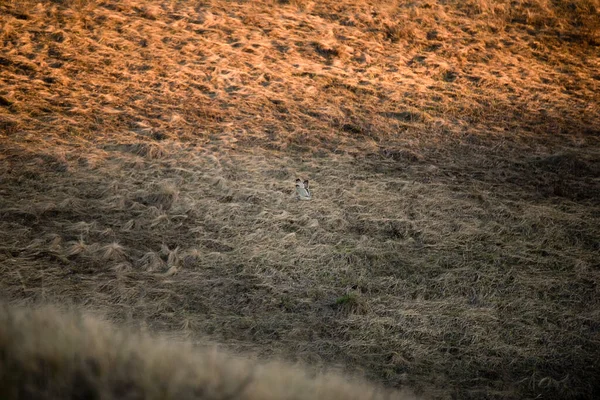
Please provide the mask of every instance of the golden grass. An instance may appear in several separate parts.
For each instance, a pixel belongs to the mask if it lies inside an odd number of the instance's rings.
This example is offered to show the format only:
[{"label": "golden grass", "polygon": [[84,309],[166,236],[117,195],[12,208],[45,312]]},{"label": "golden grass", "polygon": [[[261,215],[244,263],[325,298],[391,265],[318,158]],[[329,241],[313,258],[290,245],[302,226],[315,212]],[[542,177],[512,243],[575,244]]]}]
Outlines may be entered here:
[{"label": "golden grass", "polygon": [[[598,2],[504,1],[240,1],[58,0],[57,1],[0,1],[0,293],[10,303],[69,303],[102,314],[115,322],[201,343],[210,339],[231,351],[309,364],[314,368],[336,368],[394,388],[409,387],[432,398],[598,398],[600,201]],[[294,179],[309,178],[314,200],[300,203],[294,199]]]},{"label": "golden grass", "polygon": [[[543,0],[528,2],[488,1],[411,2],[387,1],[377,5],[357,1],[293,2],[282,4],[263,2],[225,2],[65,1],[8,1],[3,4],[3,56],[2,121],[10,137],[38,141],[58,136],[72,142],[78,137],[97,139],[118,136],[123,140],[166,138],[193,139],[228,147],[239,141],[282,149],[338,148],[350,139],[401,139],[404,143],[441,141],[471,133],[501,136],[518,141],[531,134],[553,137],[593,129],[598,125],[598,0],[583,0],[562,5]],[[421,131],[429,131],[425,140]]]}]

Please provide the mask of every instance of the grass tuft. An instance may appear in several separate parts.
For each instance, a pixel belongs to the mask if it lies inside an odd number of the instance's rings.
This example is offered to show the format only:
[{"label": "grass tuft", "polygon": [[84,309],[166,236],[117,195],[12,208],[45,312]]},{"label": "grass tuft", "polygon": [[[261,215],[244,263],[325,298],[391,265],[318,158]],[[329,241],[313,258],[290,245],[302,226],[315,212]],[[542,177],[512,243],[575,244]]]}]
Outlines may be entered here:
[{"label": "grass tuft", "polygon": [[101,398],[106,399],[140,398],[149,399],[200,399],[221,398],[254,399],[365,399],[415,399],[409,394],[393,393],[358,382],[352,383],[341,377],[328,373],[311,378],[307,372],[289,365],[269,364],[236,358],[213,348],[192,348],[189,343],[169,343],[163,338],[155,338],[118,329],[91,317],[78,314],[63,314],[50,307],[30,310],[13,308],[3,304],[0,311],[0,395],[7,399]]}]

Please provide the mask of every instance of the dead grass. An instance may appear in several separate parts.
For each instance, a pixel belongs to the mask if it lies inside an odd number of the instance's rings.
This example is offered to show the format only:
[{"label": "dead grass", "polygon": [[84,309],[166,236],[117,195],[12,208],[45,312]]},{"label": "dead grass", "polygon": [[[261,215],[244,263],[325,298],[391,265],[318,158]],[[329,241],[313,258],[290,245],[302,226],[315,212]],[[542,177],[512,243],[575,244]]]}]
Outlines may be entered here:
[{"label": "dead grass", "polygon": [[53,399],[76,398],[129,399],[335,399],[414,399],[412,395],[388,392],[357,382],[353,384],[331,373],[321,373],[316,377],[301,369],[274,363],[268,364],[235,358],[207,346],[201,351],[183,343],[175,344],[141,335],[116,330],[95,319],[78,315],[64,315],[51,308],[28,310],[8,308],[4,305],[0,313],[0,394],[6,399]]},{"label": "dead grass", "polygon": [[[453,392],[462,397],[491,396],[501,398],[543,394],[566,398],[594,394],[597,327],[598,184],[597,161],[580,159],[578,165],[564,155],[528,157],[520,161],[506,159],[506,148],[484,153],[471,145],[452,150],[470,161],[455,158],[453,164],[430,158],[397,160],[377,154],[360,159],[348,155],[301,161],[300,155],[198,152],[194,147],[171,146],[167,140],[165,159],[146,159],[136,154],[89,149],[103,157],[91,167],[68,168],[67,172],[42,171],[43,180],[20,168],[3,177],[2,224],[2,292],[6,298],[82,304],[115,320],[198,341],[207,336],[233,350],[322,366],[333,364],[395,387],[410,386],[440,399]],[[314,201],[300,203],[294,200],[294,177],[311,176]],[[165,208],[161,190],[171,193],[177,193]],[[80,154],[66,154],[67,161],[74,162]]]},{"label": "dead grass", "polygon": [[[467,133],[501,136],[513,141],[543,134],[550,140],[596,128],[600,119],[598,108],[598,0],[587,0],[556,5],[552,2],[454,1],[444,3],[387,1],[378,6],[362,2],[178,2],[148,3],[142,0],[121,2],[91,1],[3,2],[2,63],[4,67],[1,114],[11,138],[39,141],[58,136],[69,140],[110,138],[141,140],[175,138],[215,143],[216,148],[235,146],[236,141],[282,149],[338,149],[350,140],[354,148],[357,138],[375,141],[391,139],[421,143],[446,142],[449,136]],[[152,153],[155,147],[128,150]],[[428,130],[427,140],[419,133]],[[19,112],[18,122],[10,116]]]},{"label": "dead grass", "polygon": [[[353,1],[205,1],[0,1],[0,281],[1,295],[9,302],[74,304],[99,313],[116,322],[201,343],[209,339],[232,351],[343,370],[395,388],[408,386],[432,398],[598,398],[600,207],[598,1],[558,2],[542,1],[390,1],[374,3]],[[309,178],[314,199],[307,203],[294,201],[295,177]]]}]

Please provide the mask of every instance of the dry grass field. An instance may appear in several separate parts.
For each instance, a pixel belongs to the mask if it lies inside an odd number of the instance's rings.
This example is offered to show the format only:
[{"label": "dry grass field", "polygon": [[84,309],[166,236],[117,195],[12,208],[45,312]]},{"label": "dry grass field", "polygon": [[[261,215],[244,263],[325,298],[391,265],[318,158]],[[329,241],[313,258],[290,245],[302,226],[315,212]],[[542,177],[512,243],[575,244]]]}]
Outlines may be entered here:
[{"label": "dry grass field", "polygon": [[[105,366],[123,360],[109,350],[103,360],[102,346],[131,354],[148,373],[127,377],[138,386],[164,378],[171,398],[268,398],[259,382],[242,395],[247,363],[236,361],[200,361],[174,342],[217,345],[229,353],[260,360],[281,360],[317,371],[338,371],[392,389],[407,388],[428,399],[600,398],[600,1],[502,0],[263,1],[189,0],[0,0],[0,297],[8,305],[53,304],[102,316],[124,329],[160,334],[172,343],[155,346],[120,334],[100,334],[92,346],[82,338],[95,329],[54,313],[3,310],[0,329],[0,389],[7,398],[29,398],[8,385],[7,371],[29,370],[27,358],[60,366],[59,357],[95,357]],[[321,398],[346,398],[353,388],[327,389],[322,383],[271,365],[260,381],[284,398],[275,382],[297,382],[288,386],[326,390]],[[300,202],[294,198],[294,179],[309,178],[314,200]],[[177,362],[156,363],[172,351],[181,357],[186,376],[173,375]],[[167,389],[152,386],[130,398],[164,398]],[[39,355],[14,348],[45,342]],[[197,379],[209,386],[204,393],[193,392],[188,383]],[[205,368],[223,372],[215,386]],[[79,394],[80,398],[109,398],[107,393]]]}]

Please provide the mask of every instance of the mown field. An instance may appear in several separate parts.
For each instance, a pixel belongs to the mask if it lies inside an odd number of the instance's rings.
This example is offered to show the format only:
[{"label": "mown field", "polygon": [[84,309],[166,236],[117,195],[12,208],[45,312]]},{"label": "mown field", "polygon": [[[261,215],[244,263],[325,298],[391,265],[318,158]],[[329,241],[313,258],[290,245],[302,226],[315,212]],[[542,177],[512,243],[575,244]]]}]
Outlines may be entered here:
[{"label": "mown field", "polygon": [[[427,399],[597,398],[600,391],[600,1],[481,1],[278,1],[56,0],[52,1],[0,1],[0,295],[3,302],[18,305],[52,304],[97,314],[121,326],[203,346],[211,344],[246,357],[302,364],[318,371],[335,371],[361,377],[389,389],[408,389]],[[294,198],[294,179],[310,179],[314,200],[301,203]]]}]

